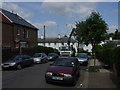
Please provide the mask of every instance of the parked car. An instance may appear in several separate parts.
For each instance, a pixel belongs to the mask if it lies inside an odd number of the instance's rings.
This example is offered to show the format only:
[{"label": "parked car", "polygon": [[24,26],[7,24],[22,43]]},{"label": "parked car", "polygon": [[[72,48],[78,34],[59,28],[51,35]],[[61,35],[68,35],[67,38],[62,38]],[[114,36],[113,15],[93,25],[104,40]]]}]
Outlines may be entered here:
[{"label": "parked car", "polygon": [[47,83],[52,82],[65,83],[75,85],[78,78],[77,78],[80,74],[80,66],[78,60],[75,59],[77,58],[71,57],[59,57],[61,58],[57,58],[53,63],[54,64],[50,64],[50,65],[46,71],[45,78]]},{"label": "parked car", "polygon": [[86,53],[78,53],[77,57],[76,57],[78,60],[80,64],[80,65],[84,65],[87,66],[88,64],[88,59],[89,61],[88,54]]},{"label": "parked car", "polygon": [[19,69],[17,70],[24,68],[22,67],[30,66],[34,64],[34,61],[30,56],[26,55],[16,55],[18,56],[14,56],[7,61],[2,63],[2,69]]},{"label": "parked car", "polygon": [[49,53],[48,56],[48,60],[54,60],[58,58],[60,56],[58,54],[54,53]]},{"label": "parked car", "polygon": [[48,61],[47,56],[45,53],[35,53],[33,56],[34,62],[37,63],[44,63]]}]

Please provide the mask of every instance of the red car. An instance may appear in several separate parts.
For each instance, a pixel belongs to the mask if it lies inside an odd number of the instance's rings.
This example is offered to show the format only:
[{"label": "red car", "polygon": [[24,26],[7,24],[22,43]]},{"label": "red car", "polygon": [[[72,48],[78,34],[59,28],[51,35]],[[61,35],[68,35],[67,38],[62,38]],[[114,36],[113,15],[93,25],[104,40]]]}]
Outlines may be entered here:
[{"label": "red car", "polygon": [[76,84],[77,78],[80,74],[80,67],[79,63],[77,59],[72,57],[61,57],[57,59],[53,62],[53,64],[49,66],[46,72],[45,77],[47,83],[51,82],[55,82],[66,83],[74,85]]}]

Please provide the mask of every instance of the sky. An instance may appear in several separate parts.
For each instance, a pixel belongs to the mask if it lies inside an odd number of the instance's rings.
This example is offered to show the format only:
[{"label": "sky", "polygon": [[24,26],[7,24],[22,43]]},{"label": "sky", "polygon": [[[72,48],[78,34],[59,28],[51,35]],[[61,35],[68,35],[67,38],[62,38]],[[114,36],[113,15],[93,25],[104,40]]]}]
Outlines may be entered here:
[{"label": "sky", "polygon": [[[103,19],[104,20],[105,20],[108,25],[109,29],[108,31],[109,33],[114,32],[117,28],[118,30],[118,2],[96,2],[100,0],[95,0],[95,2],[75,2],[76,0],[73,2],[46,2],[46,0],[41,0],[41,2],[36,2],[38,1],[34,0],[34,2],[28,1],[30,2],[21,2],[23,1],[17,2],[11,2],[10,1],[8,2],[2,2],[2,8],[11,12],[12,12],[12,9],[15,14],[16,13],[23,18],[35,26],[39,29],[38,33],[38,37],[40,37],[42,36],[44,32],[43,31],[43,27],[45,24],[46,37],[58,37],[58,34],[60,34],[62,38],[62,36],[66,35],[68,36],[72,30],[72,28],[76,28],[75,27],[76,22],[82,21],[89,17],[92,11],[94,11],[99,12]],[[91,0],[87,0],[89,1]]]}]

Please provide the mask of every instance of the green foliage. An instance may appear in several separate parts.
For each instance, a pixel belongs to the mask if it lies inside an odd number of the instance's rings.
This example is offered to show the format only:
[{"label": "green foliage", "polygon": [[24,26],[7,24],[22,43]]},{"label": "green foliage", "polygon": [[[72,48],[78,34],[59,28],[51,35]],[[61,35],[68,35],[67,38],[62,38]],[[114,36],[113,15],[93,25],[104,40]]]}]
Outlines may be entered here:
[{"label": "green foliage", "polygon": [[116,68],[118,72],[117,72],[119,76],[120,74],[120,47],[118,47],[114,49],[114,60],[116,67]]},{"label": "green foliage", "polygon": [[[97,46],[96,49],[96,56],[99,60],[108,65],[112,68],[115,63],[115,65],[118,73],[120,76],[120,47],[117,47],[113,45],[114,46],[110,45],[112,46],[108,45],[103,45],[105,46]],[[108,46],[108,47],[107,48],[107,46]]]},{"label": "green foliage", "polygon": [[85,20],[87,21],[84,21],[76,23],[76,27],[77,27],[75,31],[77,33],[74,35],[78,36],[78,41],[81,41],[85,43],[85,44],[94,43],[101,43],[99,42],[105,39],[104,34],[105,34],[107,29],[108,29],[107,25],[104,20],[103,21],[99,13],[93,12],[92,12],[91,16],[87,19]]},{"label": "green foliage", "polygon": [[106,34],[106,39],[109,39],[111,37],[114,39],[120,39],[120,32],[118,32],[117,28],[115,32],[116,33],[112,33]]},{"label": "green foliage", "polygon": [[92,12],[89,18],[88,17],[85,21],[77,22],[76,25],[75,34],[73,34],[77,37],[76,38],[78,41],[83,43],[87,45],[90,43],[92,44],[94,50],[94,47],[102,41],[106,39],[105,38],[106,31],[108,28],[108,26],[104,20],[102,19],[100,14],[95,12]]},{"label": "green foliage", "polygon": [[99,72],[99,69],[97,69],[93,67],[94,68],[90,68],[86,69],[86,72]]},{"label": "green foliage", "polygon": [[44,53],[48,54],[51,53],[55,53],[59,54],[59,51],[56,49],[54,49],[50,47],[39,46],[35,46],[34,49],[35,52],[38,53]]},{"label": "green foliage", "polygon": [[104,43],[103,48],[115,48],[117,45],[113,42],[109,42],[105,44]]}]

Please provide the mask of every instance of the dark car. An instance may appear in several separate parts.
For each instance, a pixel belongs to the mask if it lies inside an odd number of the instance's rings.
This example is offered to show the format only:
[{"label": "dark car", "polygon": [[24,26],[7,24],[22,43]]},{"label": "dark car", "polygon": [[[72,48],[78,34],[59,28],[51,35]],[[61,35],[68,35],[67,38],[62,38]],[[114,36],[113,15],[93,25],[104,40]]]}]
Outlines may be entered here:
[{"label": "dark car", "polygon": [[76,57],[78,60],[80,64],[80,65],[84,65],[87,66],[88,64],[88,59],[89,61],[88,54],[86,53],[78,53],[77,57]]},{"label": "dark car", "polygon": [[2,69],[19,69],[17,70],[24,68],[22,67],[31,66],[34,64],[34,60],[29,56],[27,55],[16,55],[18,56],[14,56],[7,61],[2,63]]},{"label": "dark car", "polygon": [[53,64],[49,66],[46,72],[45,77],[47,83],[52,82],[64,83],[69,84],[75,85],[77,80],[78,75],[79,77],[80,71],[80,67],[79,62],[75,59],[77,58],[69,57],[61,57],[57,59],[53,62]]},{"label": "dark car", "polygon": [[54,60],[58,58],[60,56],[58,54],[54,53],[49,53],[48,56],[48,60]]},{"label": "dark car", "polygon": [[33,56],[34,62],[37,63],[44,63],[48,61],[47,56],[45,53],[35,53]]}]

